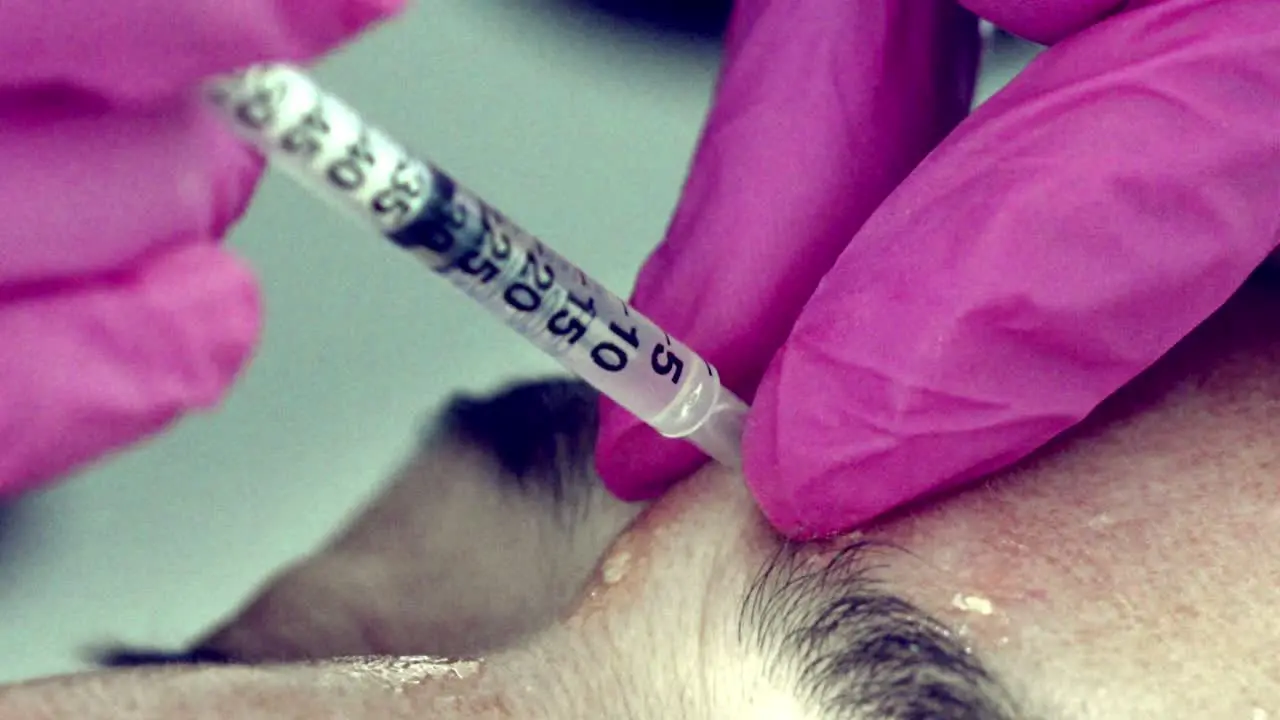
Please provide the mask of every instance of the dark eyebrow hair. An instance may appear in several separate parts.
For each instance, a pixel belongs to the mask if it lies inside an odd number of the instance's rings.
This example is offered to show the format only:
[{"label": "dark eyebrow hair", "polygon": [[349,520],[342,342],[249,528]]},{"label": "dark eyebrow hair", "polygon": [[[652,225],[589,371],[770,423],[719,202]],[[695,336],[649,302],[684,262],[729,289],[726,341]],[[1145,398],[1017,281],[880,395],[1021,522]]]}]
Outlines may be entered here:
[{"label": "dark eyebrow hair", "polygon": [[[868,714],[884,720],[1013,720],[1016,716],[1009,695],[975,657],[953,638],[947,626],[887,590],[873,578],[872,555],[877,546],[859,539],[803,544],[781,541],[747,588],[739,615],[739,634],[746,643],[768,660],[779,677],[793,679],[798,698],[809,701],[831,718],[865,718]],[[441,429],[495,456],[523,491],[548,489],[562,508],[591,493],[605,492],[593,469],[598,393],[578,379],[557,378],[518,382],[496,394],[479,398],[455,397],[442,417]]]},{"label": "dark eyebrow hair", "polygon": [[[788,684],[796,698],[813,706],[824,718],[896,720],[1012,720],[1017,717],[1007,693],[977,659],[966,652],[945,625],[887,590],[873,578],[872,553],[878,546],[855,538],[802,545],[781,541],[746,587],[738,617],[738,634],[744,647],[765,659],[771,678]],[[506,471],[498,481],[543,497],[547,511],[590,512],[590,496],[606,492],[593,470],[598,394],[582,381],[560,378],[519,381],[489,396],[456,396],[431,423],[430,435],[467,443],[496,459]],[[187,652],[167,653],[118,647],[95,655],[98,663],[108,666],[229,662],[227,658],[198,647]]]},{"label": "dark eyebrow hair", "polygon": [[1010,694],[977,659],[955,640],[946,625],[889,591],[873,578],[872,553],[892,548],[855,538],[808,545],[782,541],[777,551],[765,561],[747,590],[739,613],[739,640],[765,658],[771,678],[795,686],[797,697],[812,704],[825,718],[882,718],[886,720],[1013,720],[1024,715],[1016,710]]}]

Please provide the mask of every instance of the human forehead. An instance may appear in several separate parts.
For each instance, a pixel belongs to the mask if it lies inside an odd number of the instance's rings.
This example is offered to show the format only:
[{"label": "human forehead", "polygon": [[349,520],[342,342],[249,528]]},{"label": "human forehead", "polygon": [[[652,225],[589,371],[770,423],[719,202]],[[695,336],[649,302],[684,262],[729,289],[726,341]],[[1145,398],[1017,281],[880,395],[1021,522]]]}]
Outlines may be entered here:
[{"label": "human forehead", "polygon": [[875,529],[874,535],[907,550],[879,572],[893,587],[948,622],[1008,680],[1061,717],[1247,717],[1255,706],[1275,715],[1280,707],[1280,665],[1273,647],[1280,638],[1280,555],[1272,531],[1280,517],[1277,469],[1280,465],[1280,329],[1271,319],[1280,305],[1275,288],[1254,283],[1150,372],[1108,402],[1092,419],[1023,468],[944,501],[902,516]]},{"label": "human forehead", "polygon": [[[750,690],[773,700],[788,699],[795,718],[875,717],[890,720],[912,717],[977,717],[993,720],[1016,717],[1010,697],[982,663],[955,640],[950,630],[874,578],[873,567],[886,560],[882,548],[867,546],[854,536],[807,544],[790,543],[770,529],[738,474],[710,465],[676,486],[627,530],[602,560],[597,579],[569,623],[585,618],[586,635],[616,642],[619,636],[653,638],[652,645],[624,643],[623,664],[654,662],[644,655],[697,657],[705,692],[698,698],[708,707],[732,717],[763,717],[747,699]],[[643,672],[631,679],[630,690],[665,697],[681,683],[664,682]]]},{"label": "human forehead", "polygon": [[[1280,465],[1280,329],[1272,320],[1280,306],[1275,286],[1251,284],[1217,316],[1072,433],[1023,467],[951,497],[919,506],[864,530],[862,537],[883,544],[867,568],[889,590],[941,619],[970,651],[987,662],[1028,707],[1049,718],[1250,716],[1255,708],[1274,714],[1280,710],[1280,662],[1274,648],[1280,633],[1280,553],[1272,531],[1280,517],[1277,470]],[[671,492],[655,509],[651,527],[636,525],[635,532],[658,537],[668,560],[706,552],[704,545],[721,546],[720,577],[757,568],[771,545],[748,519],[759,515],[743,499],[740,479],[706,470]],[[728,513],[740,515],[733,533],[708,520]],[[816,561],[833,552],[816,543],[806,551]]]}]

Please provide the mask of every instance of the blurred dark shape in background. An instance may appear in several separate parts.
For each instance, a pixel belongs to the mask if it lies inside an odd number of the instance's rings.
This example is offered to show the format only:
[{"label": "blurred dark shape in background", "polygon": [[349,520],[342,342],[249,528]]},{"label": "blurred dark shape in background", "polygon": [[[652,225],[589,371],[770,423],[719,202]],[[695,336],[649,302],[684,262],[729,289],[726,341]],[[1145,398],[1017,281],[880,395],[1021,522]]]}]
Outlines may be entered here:
[{"label": "blurred dark shape in background", "polygon": [[0,553],[2,553],[5,538],[12,529],[13,517],[13,508],[9,505],[5,504],[5,501],[0,501]]},{"label": "blurred dark shape in background", "polygon": [[662,32],[682,34],[705,39],[719,39],[723,36],[732,6],[732,0],[559,0],[561,4],[602,13],[632,24],[647,26]]},{"label": "blurred dark shape in background", "polygon": [[22,544],[19,539],[22,509],[16,500],[0,500],[0,592],[3,592],[3,585],[7,580],[5,569],[9,562],[11,553],[20,551]]}]

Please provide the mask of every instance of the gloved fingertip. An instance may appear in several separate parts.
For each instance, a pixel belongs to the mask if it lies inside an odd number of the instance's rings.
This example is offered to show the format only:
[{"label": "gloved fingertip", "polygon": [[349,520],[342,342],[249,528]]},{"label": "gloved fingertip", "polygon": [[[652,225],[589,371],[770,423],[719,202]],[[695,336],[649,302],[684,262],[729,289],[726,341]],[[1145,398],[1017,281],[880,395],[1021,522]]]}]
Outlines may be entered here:
[{"label": "gloved fingertip", "polygon": [[814,367],[803,356],[784,348],[774,359],[759,385],[744,431],[743,473],[746,484],[764,517],[775,530],[791,540],[805,541],[829,537],[845,532],[893,506],[896,501],[891,483],[856,483],[850,476],[850,457],[875,444],[874,439],[859,443],[853,423],[835,422],[839,435],[833,438],[831,428],[820,420],[840,413],[852,395],[832,385],[830,373]]},{"label": "gloved fingertip", "polygon": [[294,51],[302,60],[318,57],[351,40],[381,23],[398,15],[407,6],[407,0],[332,0],[331,4],[322,2],[318,11],[314,0],[296,0],[286,5],[287,11],[280,16],[282,27],[288,27],[293,31]]},{"label": "gloved fingertip", "polygon": [[775,404],[777,382],[775,369],[772,364],[763,378],[753,401],[752,410],[744,427],[743,444],[743,472],[744,480],[758,507],[769,524],[777,531],[788,538],[800,540],[810,539],[816,535],[815,529],[810,527],[810,520],[800,513],[802,505],[796,503],[791,491],[792,475],[782,472],[778,441],[779,426]]},{"label": "gloved fingertip", "polygon": [[640,502],[655,499],[681,479],[695,471],[708,460],[697,448],[685,442],[664,437],[606,398],[601,398],[600,425],[596,447],[596,470],[607,490],[618,498],[626,502]]},{"label": "gloved fingertip", "polygon": [[120,275],[87,278],[12,297],[0,305],[0,334],[23,352],[0,354],[0,431],[0,495],[14,495],[52,481],[163,430],[187,411],[215,406],[225,396],[251,356],[260,332],[260,300],[254,278],[245,265],[207,238],[178,244],[141,259],[137,267]]},{"label": "gloved fingertip", "polygon": [[263,175],[266,164],[265,157],[223,127],[220,119],[210,115],[208,121],[217,125],[210,133],[212,139],[208,150],[212,165],[212,181],[205,192],[211,194],[211,215],[208,233],[215,237],[223,237],[248,209]]},{"label": "gloved fingertip", "polygon": [[197,243],[172,254],[150,267],[141,283],[148,293],[184,324],[191,337],[183,344],[191,348],[202,348],[201,353],[191,352],[187,357],[192,366],[183,374],[185,385],[179,404],[185,408],[207,408],[219,403],[248,362],[259,340],[262,329],[262,299],[254,273],[245,261],[210,244]]},{"label": "gloved fingertip", "polygon": [[407,5],[407,0],[357,0],[348,6],[349,29],[354,34],[374,24],[391,18],[401,13]]}]

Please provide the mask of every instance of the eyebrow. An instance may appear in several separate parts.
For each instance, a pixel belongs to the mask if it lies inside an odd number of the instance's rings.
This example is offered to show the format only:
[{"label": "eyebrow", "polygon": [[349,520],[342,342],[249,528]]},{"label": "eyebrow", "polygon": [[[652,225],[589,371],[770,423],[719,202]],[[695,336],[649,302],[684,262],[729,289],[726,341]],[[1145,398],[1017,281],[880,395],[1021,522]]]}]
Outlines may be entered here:
[{"label": "eyebrow", "polygon": [[[1018,716],[1008,693],[979,661],[955,640],[946,625],[891,592],[874,579],[873,552],[886,547],[855,539],[803,544],[780,540],[776,552],[766,559],[745,592],[738,619],[740,641],[759,652],[777,674],[792,681],[796,697],[811,702],[826,718],[871,717],[893,720],[940,718],[959,720],[1011,720]],[[573,499],[604,491],[593,469],[598,394],[583,381],[564,378],[520,382],[495,395],[474,399],[460,396],[451,401],[438,424],[439,430],[495,456],[523,492],[550,489],[558,506],[573,506]]]},{"label": "eyebrow", "polygon": [[881,718],[885,720],[944,718],[959,720],[1011,720],[1024,715],[1016,710],[1010,694],[977,659],[956,640],[946,625],[885,588],[873,578],[872,552],[889,548],[856,538],[817,545],[780,541],[778,551],[765,561],[748,588],[739,613],[739,640],[765,658],[771,678],[792,684],[797,698],[808,702],[825,718]]},{"label": "eyebrow", "polygon": [[[959,644],[945,625],[886,589],[874,579],[873,551],[884,547],[854,539],[802,544],[779,540],[777,550],[766,559],[746,589],[737,619],[740,642],[763,657],[774,679],[791,683],[794,696],[813,705],[824,718],[877,718],[883,720],[1012,720],[1018,717],[1008,693],[982,664]],[[581,381],[558,378],[517,382],[497,394],[480,397],[456,396],[430,424],[429,436],[466,443],[496,458],[504,470],[501,481],[512,483],[512,489],[544,496],[548,511],[586,510],[590,494],[604,492],[593,468],[598,393]],[[98,663],[111,667],[180,663],[224,663],[230,660],[200,647],[175,654],[123,648],[97,654]]]}]

